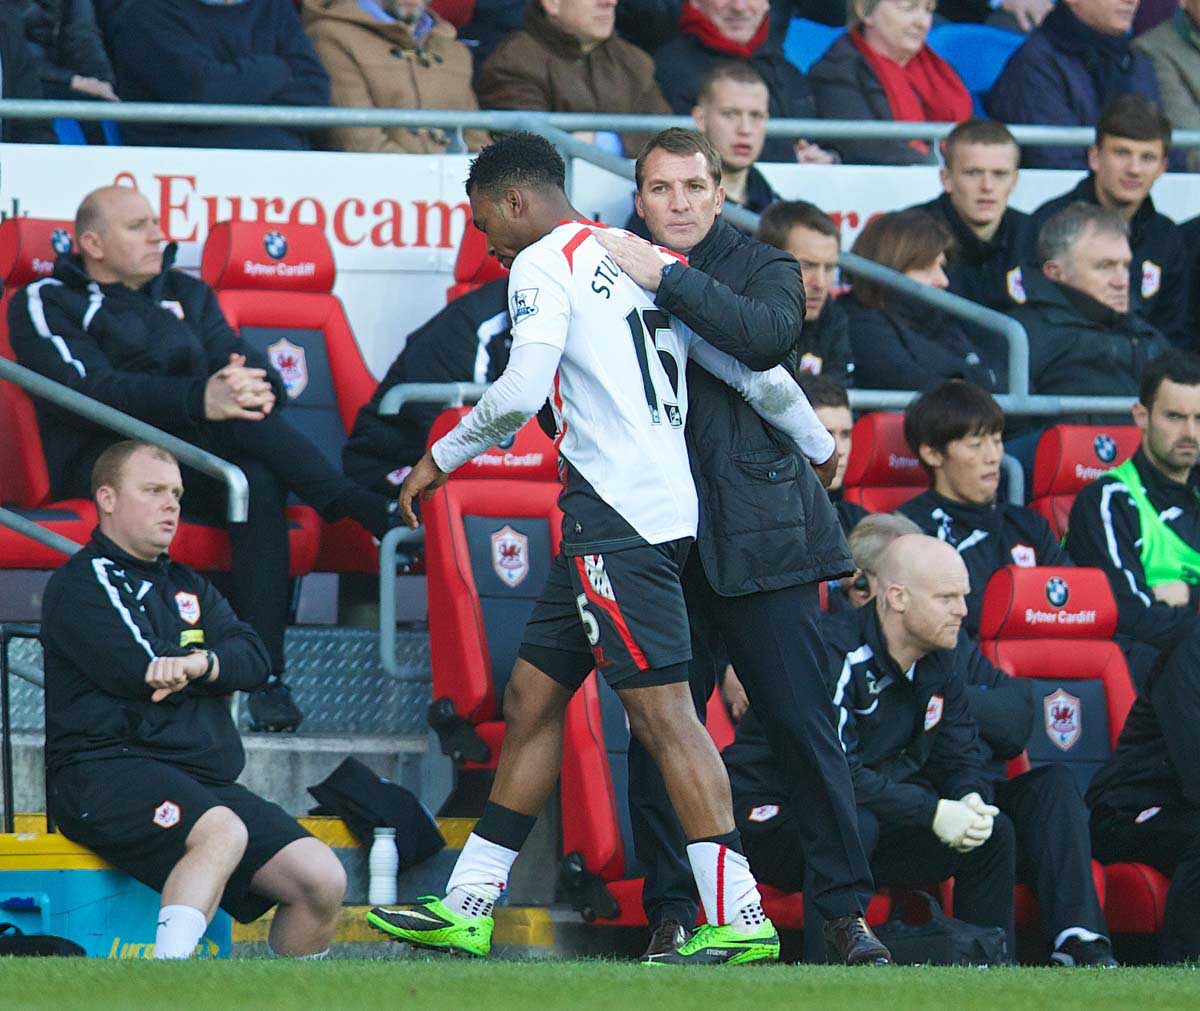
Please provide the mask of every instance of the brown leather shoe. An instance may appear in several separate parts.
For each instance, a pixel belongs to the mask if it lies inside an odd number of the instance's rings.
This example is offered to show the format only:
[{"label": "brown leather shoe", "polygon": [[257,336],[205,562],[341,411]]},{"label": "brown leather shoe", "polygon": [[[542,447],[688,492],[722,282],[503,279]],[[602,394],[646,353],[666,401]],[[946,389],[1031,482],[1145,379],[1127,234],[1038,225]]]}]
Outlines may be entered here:
[{"label": "brown leather shoe", "polygon": [[888,965],[892,963],[891,953],[878,939],[862,916],[847,916],[826,923],[824,930],[826,944],[836,952],[838,960],[847,965]]},{"label": "brown leather shoe", "polygon": [[679,922],[673,919],[668,919],[663,921],[654,929],[648,946],[641,959],[644,963],[653,956],[667,954],[673,952],[686,943],[690,935],[688,930]]}]

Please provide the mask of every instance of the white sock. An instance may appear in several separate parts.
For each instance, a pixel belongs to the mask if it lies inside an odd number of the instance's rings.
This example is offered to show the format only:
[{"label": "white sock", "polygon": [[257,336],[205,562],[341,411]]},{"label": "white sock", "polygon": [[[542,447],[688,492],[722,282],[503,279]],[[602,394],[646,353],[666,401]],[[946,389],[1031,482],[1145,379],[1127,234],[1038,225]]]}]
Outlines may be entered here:
[{"label": "white sock", "polygon": [[473,917],[491,915],[494,904],[506,887],[510,870],[518,855],[517,851],[509,849],[471,833],[460,855],[447,884],[446,906],[461,915]]},{"label": "white sock", "polygon": [[207,926],[207,920],[203,912],[191,906],[174,904],[161,907],[159,912],[154,955],[155,959],[186,959],[191,957]]},{"label": "white sock", "polygon": [[715,842],[702,841],[687,844],[687,853],[707,920],[712,925],[729,925],[744,932],[752,932],[763,919],[754,922],[753,909],[748,908],[748,916],[739,916],[744,908],[758,906],[761,914],[761,899],[745,856]]}]

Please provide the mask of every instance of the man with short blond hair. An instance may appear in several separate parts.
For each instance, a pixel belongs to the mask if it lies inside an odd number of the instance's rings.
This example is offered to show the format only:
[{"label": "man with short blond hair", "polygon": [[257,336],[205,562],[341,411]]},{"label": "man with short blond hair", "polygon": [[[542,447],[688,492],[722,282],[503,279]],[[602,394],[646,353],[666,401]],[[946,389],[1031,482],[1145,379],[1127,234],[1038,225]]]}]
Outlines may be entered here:
[{"label": "man with short blond hair", "polygon": [[89,542],[51,577],[45,592],[41,633],[45,666],[47,796],[49,813],[64,834],[162,894],[155,945],[156,959],[190,958],[219,905],[241,922],[251,922],[276,905],[268,943],[276,954],[312,958],[326,954],[338,922],[346,879],[336,855],[278,807],[236,783],[244,765],[243,747],[228,707],[231,692],[262,687],[272,670],[262,639],[234,611],[206,578],[170,558],[167,552],[179,526],[183,481],[173,455],[149,443],[126,441],[108,446],[95,461],[91,483],[100,524]]}]

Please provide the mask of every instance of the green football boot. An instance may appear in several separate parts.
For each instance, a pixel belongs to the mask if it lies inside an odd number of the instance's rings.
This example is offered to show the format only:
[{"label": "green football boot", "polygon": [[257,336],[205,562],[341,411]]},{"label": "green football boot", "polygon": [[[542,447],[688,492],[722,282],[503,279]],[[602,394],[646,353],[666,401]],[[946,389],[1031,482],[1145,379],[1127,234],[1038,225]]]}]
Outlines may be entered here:
[{"label": "green football boot", "polygon": [[703,965],[740,964],[761,961],[777,961],[780,953],[779,937],[772,923],[767,919],[754,933],[740,933],[730,926],[700,925],[690,939],[676,950],[645,955],[641,963],[645,965]]},{"label": "green football boot", "polygon": [[395,939],[423,948],[482,957],[489,953],[494,921],[492,916],[466,917],[453,912],[436,896],[422,896],[414,903],[396,907],[375,907],[366,914],[366,920],[373,927]]}]

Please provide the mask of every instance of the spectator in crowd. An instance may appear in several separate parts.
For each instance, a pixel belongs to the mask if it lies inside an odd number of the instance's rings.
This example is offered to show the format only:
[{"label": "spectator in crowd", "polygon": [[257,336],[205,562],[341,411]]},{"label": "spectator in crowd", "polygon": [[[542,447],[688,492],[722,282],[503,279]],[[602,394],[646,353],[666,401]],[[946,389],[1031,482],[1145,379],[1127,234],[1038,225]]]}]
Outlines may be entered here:
[{"label": "spectator in crowd", "polygon": [[[990,390],[996,388],[997,373],[953,319],[925,305],[899,297],[874,281],[856,277],[851,293],[840,300],[846,308],[857,386],[867,389],[923,390],[947,378],[965,378]],[[852,252],[900,272],[921,284],[944,290],[949,286],[944,269],[953,240],[948,228],[933,216],[919,208],[883,214],[869,222],[856,239]]]},{"label": "spectator in crowd", "polygon": [[[1133,92],[1157,101],[1158,93],[1153,64],[1147,56],[1131,49],[1129,30],[1138,4],[1113,0],[1061,0],[1009,60],[988,95],[985,103],[989,115],[1006,123],[1083,126],[1096,125],[1102,109],[1117,95]],[[1024,167],[1052,168],[1083,168],[1086,164],[1085,149],[1060,146],[1026,145],[1021,152]]]},{"label": "spectator in crowd", "polygon": [[836,510],[844,532],[848,535],[867,512],[862,506],[846,501],[843,494],[845,472],[852,445],[853,418],[846,389],[827,375],[810,373],[800,375],[798,380],[818,418],[833,437],[837,448],[837,469],[826,490]]},{"label": "spectator in crowd", "polygon": [[[879,592],[873,603],[845,614],[827,616],[820,625],[828,648],[827,676],[839,714],[839,733],[851,767],[861,835],[877,885],[901,885],[955,878],[954,915],[968,922],[1004,928],[1012,944],[1016,854],[1013,822],[992,803],[993,783],[954,657],[969,587],[966,569],[954,549],[919,534],[897,538],[882,552],[876,576]],[[733,789],[735,818],[757,880],[791,892],[802,889],[806,877],[795,806],[752,705],[738,726],[737,739],[723,752]]]},{"label": "spectator in crowd", "polygon": [[[671,111],[654,81],[653,61],[645,52],[614,34],[616,0],[530,0],[524,27],[503,40],[479,71],[476,90],[483,108],[563,112],[664,115]],[[626,152],[635,155],[647,137],[628,133],[623,139]]]},{"label": "spectator in crowd", "polygon": [[1143,684],[1160,651],[1171,649],[1192,634],[1200,623],[1200,501],[1195,492],[1197,462],[1200,457],[1200,359],[1190,353],[1172,350],[1151,361],[1142,372],[1138,400],[1131,413],[1142,434],[1140,447],[1133,457],[1079,492],[1071,510],[1065,544],[1077,564],[1101,568],[1107,573],[1118,607],[1118,632],[1136,681]]},{"label": "spectator in crowd", "polygon": [[25,0],[24,33],[38,67],[44,98],[55,100],[79,100],[85,98],[119,101],[114,88],[115,76],[98,29],[91,0]]},{"label": "spectator in crowd", "polygon": [[48,810],[63,833],[161,894],[154,955],[158,959],[190,958],[219,905],[241,922],[250,922],[277,905],[268,941],[276,955],[316,958],[326,955],[339,919],[347,878],[335,854],[283,811],[235,782],[244,765],[243,747],[229,710],[230,694],[262,686],[271,670],[267,651],[252,627],[241,621],[210,582],[167,554],[179,524],[182,478],[175,457],[155,445],[129,441],[113,444],[100,455],[90,476],[99,524],[90,541],[52,576],[45,592],[41,636],[44,649]]},{"label": "spectator in crowd", "polygon": [[[691,0],[683,5],[678,35],[655,53],[656,78],[673,112],[687,115],[696,104],[702,82],[715,61],[741,58],[749,61],[766,82],[769,94],[769,115],[774,118],[811,118],[817,114],[808,81],[784,55],[779,44],[768,38],[768,0]],[[813,143],[776,136],[766,141],[761,158],[766,161],[827,163],[830,153]]]},{"label": "spectator in crowd", "polygon": [[[307,33],[330,76],[333,105],[352,108],[429,109],[475,110],[479,107],[471,86],[472,60],[468,49],[457,41],[453,26],[429,9],[428,0],[385,0],[380,4],[355,0],[305,0],[303,11]],[[330,133],[333,146],[340,150],[424,154],[445,152],[453,134],[440,128],[385,127],[333,127]],[[468,147],[475,151],[487,143],[487,133],[470,129],[463,134]]]},{"label": "spectator in crowd", "polygon": [[921,208],[940,217],[955,238],[946,268],[950,291],[1003,313],[1024,302],[1022,267],[1034,256],[1035,232],[1029,215],[1008,206],[1018,180],[1020,149],[1007,127],[993,120],[972,119],[956,127],[946,138],[943,149],[944,164],[939,173],[944,193]]},{"label": "spectator in crowd", "polygon": [[1028,332],[1030,349],[1030,388],[1033,393],[1076,395],[1138,395],[1138,377],[1149,360],[1167,348],[1167,340],[1131,307],[1129,294],[1130,270],[1129,222],[1117,212],[1091,203],[1075,202],[1058,212],[1041,226],[1037,246],[1042,272],[1029,271],[1024,279],[1027,301],[1011,313]]},{"label": "spectator in crowd", "polygon": [[[755,165],[763,149],[768,118],[768,95],[765,83],[752,65],[745,61],[724,60],[715,64],[702,84],[692,116],[698,131],[704,135],[720,154],[722,167],[722,186],[726,200],[758,214],[780,198]],[[645,224],[634,209],[624,227],[643,238],[649,238]]]},{"label": "spectator in crowd", "polygon": [[388,496],[395,494],[409,468],[422,457],[433,423],[445,408],[435,404],[406,404],[398,415],[383,417],[377,412],[384,394],[395,385],[406,382],[460,382],[489,383],[495,381],[506,367],[511,339],[511,324],[507,306],[507,280],[502,277],[452,301],[407,338],[402,351],[389,368],[370,401],[359,410],[342,456],[344,473],[363,485]]},{"label": "spectator in crowd", "polygon": [[625,38],[652,54],[678,33],[678,24],[685,0],[618,0],[616,19],[617,30]]},{"label": "spectator in crowd", "polygon": [[[1032,887],[1039,900],[1042,933],[1049,946],[1051,964],[1070,966],[1116,966],[1092,875],[1087,809],[1067,767],[1051,764],[1008,779],[1006,762],[1025,750],[1036,722],[1029,681],[1011,678],[988,661],[963,627],[954,650],[955,666],[965,685],[968,708],[977,725],[985,750],[996,806],[1012,819],[1016,833],[1018,879]],[[879,591],[878,560],[891,542],[908,532],[920,532],[903,514],[873,514],[861,522],[849,539],[863,589],[850,588],[849,599],[856,607],[868,603]],[[972,563],[964,558],[969,571]]]},{"label": "spectator in crowd", "polygon": [[[22,33],[20,25],[13,21],[0,18],[0,95],[5,99],[43,99],[43,95],[35,61]],[[57,138],[48,121],[0,117],[0,142],[57,144]]]},{"label": "spectator in crowd", "polygon": [[905,413],[905,437],[930,479],[930,489],[900,506],[898,511],[912,519],[924,532],[956,548],[966,567],[970,580],[965,628],[970,635],[977,636],[984,592],[992,573],[1010,564],[1024,567],[1072,564],[1042,516],[1025,506],[1013,505],[997,498],[1004,447],[1001,436],[1004,426],[1004,413],[989,393],[969,383],[949,380],[910,403]]},{"label": "spectator in crowd", "polygon": [[[154,0],[130,0],[106,26],[121,95],[126,101],[306,106],[327,106],[330,102],[330,80],[307,38],[292,0],[231,0],[219,3],[191,0],[165,4]],[[187,124],[129,122],[123,128],[123,138],[128,144],[158,146],[304,150],[311,146],[306,132],[286,127],[260,124],[199,126]]]},{"label": "spectator in crowd", "polygon": [[[251,696],[250,711],[260,729],[294,729],[302,718],[282,680],[284,635],[290,598],[288,526],[284,507],[291,491],[331,520],[351,516],[380,537],[392,526],[392,500],[364,489],[332,468],[318,449],[279,412],[286,397],[278,374],[228,326],[211,287],[173,268],[175,245],[165,247],[157,217],[146,198],[132,188],[112,186],[85,196],[75,216],[75,239],[79,253],[60,254],[53,275],[18,291],[10,304],[8,318],[12,347],[20,363],[66,386],[237,463],[249,481],[248,521],[229,525],[233,604],[265,642],[273,676],[266,689]],[[87,478],[95,461],[117,436],[41,400],[36,406],[53,496],[75,499],[88,496]],[[225,486],[209,477],[188,471],[187,513],[209,525],[225,525]]]},{"label": "spectator in crowd", "polygon": [[1119,96],[1106,106],[1097,126],[1095,144],[1088,149],[1089,174],[1070,191],[1041,205],[1033,214],[1035,228],[1040,228],[1048,219],[1071,203],[1081,201],[1111,209],[1129,222],[1131,255],[1129,288],[1131,306],[1177,346],[1192,348],[1199,335],[1192,332],[1188,320],[1187,255],[1179,226],[1156,210],[1149,191],[1166,169],[1172,127],[1155,103],[1139,95]]},{"label": "spectator in crowd", "polygon": [[844,308],[831,295],[837,273],[837,262],[840,250],[840,229],[835,221],[810,202],[797,200],[778,202],[767,209],[760,218],[758,237],[761,241],[790,253],[800,264],[805,296],[805,327],[796,349],[798,372],[825,375],[841,386],[853,386],[855,368]]},{"label": "spectator in crowd", "polygon": [[[953,68],[926,45],[937,0],[853,0],[849,28],[810,69],[809,76],[819,116],[830,119],[959,122],[972,116],[972,98]],[[837,140],[835,146],[845,162],[872,164],[911,164],[936,162],[936,155],[928,141],[915,140]]]},{"label": "spectator in crowd", "polygon": [[[1178,8],[1171,18],[1134,40],[1134,48],[1153,61],[1163,111],[1176,129],[1193,130],[1200,129],[1200,0],[1179,0]],[[1200,148],[1188,148],[1185,155],[1187,171],[1200,172]]]},{"label": "spectator in crowd", "polygon": [[1200,960],[1200,779],[1195,775],[1200,756],[1200,652],[1200,631],[1193,627],[1182,643],[1151,676],[1130,709],[1113,756],[1092,780],[1085,798],[1090,807],[1092,843],[1096,858],[1106,863],[1133,861],[1152,865],[1171,878],[1159,941],[1160,960],[1167,964]]},{"label": "spectator in crowd", "polygon": [[947,0],[938,3],[937,14],[951,22],[970,23],[986,23],[995,27],[1029,33],[1039,26],[1053,5],[1053,0],[1001,0],[997,4],[987,0]]},{"label": "spectator in crowd", "polygon": [[512,33],[518,31],[524,26],[527,6],[519,0],[474,0],[474,6],[470,19],[458,34],[461,41],[471,49],[476,73],[502,40]]}]

